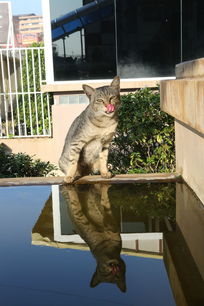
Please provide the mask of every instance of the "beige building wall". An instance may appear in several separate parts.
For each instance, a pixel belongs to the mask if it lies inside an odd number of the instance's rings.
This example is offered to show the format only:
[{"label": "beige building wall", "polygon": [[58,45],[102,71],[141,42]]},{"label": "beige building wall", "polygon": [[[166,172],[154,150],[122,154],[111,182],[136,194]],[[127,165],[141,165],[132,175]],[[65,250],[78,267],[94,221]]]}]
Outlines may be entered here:
[{"label": "beige building wall", "polygon": [[[83,81],[78,82],[65,83],[57,84],[43,85],[42,88],[45,91],[54,92],[54,104],[52,107],[52,118],[53,134],[51,138],[24,138],[0,139],[0,143],[3,143],[8,146],[13,153],[17,153],[22,152],[36,157],[44,161],[49,161],[58,167],[58,161],[62,151],[64,143],[65,138],[69,128],[74,119],[86,108],[87,104],[86,102],[81,104],[61,104],[60,99],[67,102],[71,96],[75,96],[83,94],[82,87]],[[126,80],[121,82],[121,87],[122,93],[134,91],[139,88],[146,87],[156,87],[159,82],[158,78],[153,80],[131,81]],[[108,81],[94,81],[90,82],[87,83],[95,88],[99,86],[107,85]]]},{"label": "beige building wall", "polygon": [[58,161],[62,151],[66,135],[69,128],[74,119],[84,110],[87,104],[81,104],[77,105],[73,104],[67,105],[60,104],[62,105],[53,105],[52,108],[53,132],[53,137],[49,138],[50,137],[38,138],[21,138],[5,139],[1,139],[0,143],[2,143],[9,147],[13,153],[18,153],[20,152],[28,154],[32,156],[35,155],[35,159],[39,158],[43,161],[49,161],[58,167]]},{"label": "beige building wall", "polygon": [[188,184],[194,191],[202,201],[204,204],[204,135],[198,133],[194,130],[189,128],[184,124],[180,122],[176,121],[175,123],[176,139],[176,156],[177,172],[181,173],[184,179]]},{"label": "beige building wall", "polygon": [[25,15],[23,16],[19,16],[19,30],[21,34],[22,34],[29,33],[27,34],[34,33],[43,33],[43,17],[40,15]]},{"label": "beige building wall", "polygon": [[176,162],[177,172],[182,174],[183,178],[194,191],[204,204],[204,58],[180,64],[176,68],[176,80],[161,81],[161,106],[162,110],[172,115],[175,119],[176,149]]},{"label": "beige building wall", "polygon": [[30,15],[23,15],[15,16],[14,20],[15,24],[15,31],[19,46],[29,46],[33,43],[37,43],[41,41],[42,42],[44,29],[43,28],[43,17],[40,15],[28,14]]}]

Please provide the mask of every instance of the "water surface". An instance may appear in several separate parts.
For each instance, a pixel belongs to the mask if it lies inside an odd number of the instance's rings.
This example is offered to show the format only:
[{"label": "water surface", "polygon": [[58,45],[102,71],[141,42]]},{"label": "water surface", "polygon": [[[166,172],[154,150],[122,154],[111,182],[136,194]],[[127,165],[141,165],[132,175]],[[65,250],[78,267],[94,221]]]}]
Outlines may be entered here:
[{"label": "water surface", "polygon": [[[152,305],[161,306],[176,305],[174,296],[179,292],[179,300],[190,301],[192,306],[195,301],[203,302],[203,260],[199,248],[187,240],[185,218],[181,219],[179,194],[184,193],[184,187],[167,184],[127,184],[129,185],[97,186],[62,187],[57,185],[53,186],[0,187],[0,231],[1,235],[0,270],[0,293],[2,306],[61,305]],[[173,246],[175,242],[185,254],[190,268],[191,278],[183,277],[183,288],[181,293],[176,283],[182,274],[177,267],[181,255]],[[204,223],[199,225],[194,213],[194,220],[197,224],[195,234],[198,238]],[[106,276],[102,268],[104,262],[108,262],[107,268],[111,270],[111,276]],[[98,279],[93,280],[96,270],[97,262],[102,272]],[[187,285],[193,285],[192,280],[198,289],[196,292],[185,290]],[[197,201],[194,205],[201,219],[202,208]],[[173,265],[177,269],[176,277],[171,278]],[[189,201],[188,195],[185,204]],[[177,217],[180,223],[178,228]]]}]

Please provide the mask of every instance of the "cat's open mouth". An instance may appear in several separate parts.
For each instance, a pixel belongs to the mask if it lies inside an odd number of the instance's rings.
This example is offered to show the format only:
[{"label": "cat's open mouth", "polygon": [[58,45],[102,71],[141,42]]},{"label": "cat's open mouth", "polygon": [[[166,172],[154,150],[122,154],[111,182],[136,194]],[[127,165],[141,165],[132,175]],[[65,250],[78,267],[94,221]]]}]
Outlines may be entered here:
[{"label": "cat's open mouth", "polygon": [[108,114],[114,112],[115,108],[116,107],[112,104],[108,104],[106,107],[106,111],[104,111]]}]

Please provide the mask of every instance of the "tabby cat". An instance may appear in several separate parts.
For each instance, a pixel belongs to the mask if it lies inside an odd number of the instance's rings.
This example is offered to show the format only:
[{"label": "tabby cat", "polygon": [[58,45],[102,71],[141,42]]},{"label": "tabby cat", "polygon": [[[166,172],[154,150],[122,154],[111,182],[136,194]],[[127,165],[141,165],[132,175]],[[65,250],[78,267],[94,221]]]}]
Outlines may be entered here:
[{"label": "tabby cat", "polygon": [[105,86],[94,89],[88,85],[82,85],[84,91],[88,97],[90,102],[86,109],[75,119],[70,128],[66,137],[64,147],[59,162],[60,169],[66,174],[65,181],[67,183],[72,183],[76,177],[90,174],[92,172],[96,172],[100,171],[101,176],[104,178],[109,178],[112,176],[107,167],[108,151],[110,143],[115,133],[118,120],[117,116],[120,103],[120,79],[117,75],[111,83],[110,86]]},{"label": "tabby cat", "polygon": [[95,184],[93,185],[64,185],[60,186],[60,191],[67,202],[70,216],[75,227],[75,230],[88,245],[92,253],[96,260],[97,264],[96,270],[93,275],[93,276],[89,286],[94,287],[103,282],[115,283],[122,292],[126,292],[125,271],[125,264],[120,255],[122,244],[119,229],[119,224],[113,214],[108,197],[108,190],[110,186],[106,185]]}]

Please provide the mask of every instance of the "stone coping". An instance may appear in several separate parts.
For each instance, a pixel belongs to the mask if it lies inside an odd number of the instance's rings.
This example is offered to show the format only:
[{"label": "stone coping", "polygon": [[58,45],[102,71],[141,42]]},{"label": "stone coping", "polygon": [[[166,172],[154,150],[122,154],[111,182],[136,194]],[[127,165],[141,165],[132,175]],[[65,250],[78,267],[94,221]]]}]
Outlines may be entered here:
[{"label": "stone coping", "polygon": [[[82,89],[82,84],[89,84],[89,85],[94,87],[95,88],[109,84],[112,80],[113,79],[109,80],[91,80],[73,81],[61,82],[57,82],[50,84],[46,84],[41,86],[41,90],[44,92],[48,92],[61,93],[70,93],[68,92],[74,93],[76,90],[77,94],[79,91],[83,92]],[[148,87],[152,88],[157,87],[160,82],[161,79],[168,79],[166,78],[153,78],[147,79],[143,78],[145,79],[133,79],[135,80],[127,79],[121,79],[120,86],[121,90],[130,91],[137,90],[135,89],[141,88]]]},{"label": "stone coping", "polygon": [[203,92],[204,84],[204,78],[186,78],[180,79],[166,81],[162,81],[160,88],[161,95],[160,104],[161,110],[162,110],[188,126],[188,128],[192,128],[197,132],[203,135],[204,133],[204,107],[203,109],[204,101],[204,96]]},{"label": "stone coping", "polygon": [[[74,184],[87,184],[102,183],[110,184],[133,183],[145,183],[150,182],[154,183],[171,182],[176,182],[181,181],[181,176],[176,173],[155,173],[153,174],[125,174],[117,175],[110,179],[104,179],[99,175],[85,176],[75,181]],[[0,187],[13,186],[39,185],[48,185],[63,184],[64,180],[64,177],[25,177],[21,178],[0,178]]]},{"label": "stone coping", "polygon": [[[70,249],[84,251],[90,251],[90,249],[87,244],[73,243],[66,243],[54,241],[50,241],[49,238],[45,238],[41,236],[41,235],[37,233],[33,233],[32,236],[32,245],[42,246],[46,246],[53,247],[61,249],[65,249],[69,250]],[[146,252],[139,251],[141,252],[137,252],[133,250],[129,249],[122,248],[121,253],[122,254],[130,256],[134,256],[139,257],[149,258],[162,259],[163,257],[164,256],[156,253]]]},{"label": "stone coping", "polygon": [[177,79],[192,78],[204,78],[204,58],[200,58],[198,59],[193,60],[189,61],[186,61],[176,65],[176,69],[175,70]]}]

